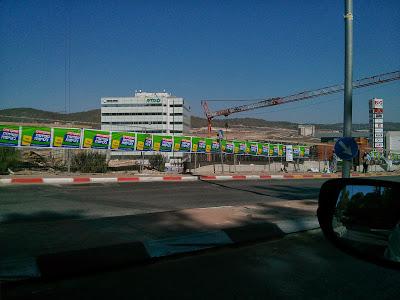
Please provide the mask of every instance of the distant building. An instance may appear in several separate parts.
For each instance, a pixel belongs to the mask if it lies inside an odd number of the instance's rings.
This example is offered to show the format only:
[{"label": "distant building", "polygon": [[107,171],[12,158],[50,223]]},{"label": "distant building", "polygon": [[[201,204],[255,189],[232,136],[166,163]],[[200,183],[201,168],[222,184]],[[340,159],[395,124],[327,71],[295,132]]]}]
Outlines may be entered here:
[{"label": "distant building", "polygon": [[[101,97],[101,126],[102,130],[115,131],[129,131],[153,133],[176,135],[181,135],[189,132],[191,126],[190,121],[190,112],[182,97],[177,97],[165,92],[144,92],[140,91],[129,97]],[[121,152],[113,152],[113,155],[139,155],[140,152],[129,153],[120,151]],[[174,153],[173,157],[182,157],[182,153]],[[172,153],[167,155],[171,157]],[[147,155],[153,153],[145,153]]]},{"label": "distant building", "polygon": [[389,152],[400,153],[400,131],[387,131],[385,134],[385,148],[387,152]]},{"label": "distant building", "polygon": [[313,125],[298,125],[298,134],[302,136],[314,136],[315,134],[315,126]]}]

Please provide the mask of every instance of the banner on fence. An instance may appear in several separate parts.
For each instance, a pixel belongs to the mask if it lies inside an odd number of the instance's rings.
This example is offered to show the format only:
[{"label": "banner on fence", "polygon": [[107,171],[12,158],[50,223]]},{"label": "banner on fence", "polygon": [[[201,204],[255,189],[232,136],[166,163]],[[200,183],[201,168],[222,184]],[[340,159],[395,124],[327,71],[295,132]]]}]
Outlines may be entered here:
[{"label": "banner on fence", "polygon": [[50,147],[51,145],[51,128],[49,127],[41,127],[27,126],[23,126],[22,128],[21,139],[21,146],[40,147]]},{"label": "banner on fence", "polygon": [[[213,138],[193,137],[187,136],[153,135],[149,133],[143,133],[112,131],[113,132],[91,129],[67,128],[57,128],[30,126],[6,125],[0,125],[0,146],[46,147],[60,148],[105,149],[132,151],[150,151],[171,152],[218,153],[221,151],[228,154],[248,155],[255,156],[259,155],[269,157],[286,157],[287,145],[262,143],[249,141],[234,141],[220,140]],[[292,157],[308,157],[310,154],[310,146],[296,146],[291,147]]]},{"label": "banner on fence", "polygon": [[168,135],[153,135],[153,149],[154,151],[167,152],[172,152],[173,144],[173,140],[172,136]]},{"label": "banner on fence", "polygon": [[291,145],[286,145],[286,154],[285,152],[286,161],[293,161],[293,146]]},{"label": "banner on fence", "polygon": [[247,147],[246,142],[242,141],[234,141],[234,153],[236,154],[243,155],[241,154],[246,154],[246,149]]},{"label": "banner on fence", "polygon": [[111,132],[111,148],[112,150],[133,151],[135,150],[136,142],[136,133],[130,132],[118,132],[115,131]]},{"label": "banner on fence", "polygon": [[19,126],[9,125],[0,125],[0,145],[3,146],[14,146],[14,147],[18,146],[19,142],[20,130]]},{"label": "banner on fence", "polygon": [[205,153],[206,151],[206,142],[205,138],[197,137],[193,137],[192,140],[192,152],[199,153]]},{"label": "banner on fence", "polygon": [[153,149],[153,141],[152,136],[151,134],[143,133],[137,133],[137,137],[136,150],[139,151],[152,151]]},{"label": "banner on fence", "polygon": [[73,128],[54,128],[53,131],[53,141],[52,146],[56,148],[80,148],[81,140],[81,129]]},{"label": "banner on fence", "polygon": [[174,139],[174,151],[179,152],[191,152],[192,146],[192,138],[187,136],[175,136]]},{"label": "banner on fence", "polygon": [[107,149],[109,148],[110,140],[110,133],[109,131],[105,131],[88,129],[84,129],[83,136],[83,148],[90,149]]},{"label": "banner on fence", "polygon": [[261,144],[261,149],[262,147],[261,154],[261,155],[265,156],[269,156],[269,144]]}]

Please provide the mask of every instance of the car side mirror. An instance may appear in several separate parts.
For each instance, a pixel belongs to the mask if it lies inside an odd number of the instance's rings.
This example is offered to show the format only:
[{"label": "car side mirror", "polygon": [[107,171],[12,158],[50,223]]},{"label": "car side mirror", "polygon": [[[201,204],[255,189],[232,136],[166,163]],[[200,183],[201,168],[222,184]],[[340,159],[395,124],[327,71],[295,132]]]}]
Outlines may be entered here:
[{"label": "car side mirror", "polygon": [[335,246],[348,253],[366,260],[391,267],[400,268],[400,184],[396,182],[367,179],[334,179],[324,183],[321,188],[319,198],[319,206],[317,212],[319,223],[324,234]]}]

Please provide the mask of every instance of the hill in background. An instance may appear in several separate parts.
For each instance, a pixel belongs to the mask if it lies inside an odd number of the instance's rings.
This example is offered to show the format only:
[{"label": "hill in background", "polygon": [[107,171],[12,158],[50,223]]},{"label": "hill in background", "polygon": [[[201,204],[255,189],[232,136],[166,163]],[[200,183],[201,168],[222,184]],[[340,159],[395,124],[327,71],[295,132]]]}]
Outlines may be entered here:
[{"label": "hill in background", "polygon": [[[0,110],[0,122],[29,123],[39,122],[42,123],[52,123],[55,121],[59,121],[63,122],[72,121],[76,123],[91,124],[95,127],[100,127],[101,117],[101,113],[99,109],[67,114],[63,113],[52,112],[30,108],[14,108]],[[227,123],[229,127],[269,127],[291,129],[297,129],[298,123],[279,121],[268,121],[263,119],[251,118],[227,118],[223,119],[217,119],[213,120],[213,127],[225,127]],[[314,124],[317,130],[341,130],[343,125],[340,122],[335,124]],[[207,126],[207,120],[203,117],[191,116],[192,128],[199,128]],[[384,125],[385,130],[400,130],[400,122],[385,122]],[[353,124],[353,130],[368,130],[368,124]]]}]

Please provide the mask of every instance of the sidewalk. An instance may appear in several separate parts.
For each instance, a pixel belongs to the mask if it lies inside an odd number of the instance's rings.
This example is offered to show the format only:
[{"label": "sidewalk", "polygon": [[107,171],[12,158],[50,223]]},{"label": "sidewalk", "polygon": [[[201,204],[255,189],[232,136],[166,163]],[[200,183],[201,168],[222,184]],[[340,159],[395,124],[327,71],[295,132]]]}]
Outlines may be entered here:
[{"label": "sidewalk", "polygon": [[51,277],[78,274],[111,267],[148,262],[156,258],[241,243],[278,238],[290,233],[307,230],[319,227],[316,217],[317,200],[298,200],[296,201],[279,201],[265,204],[246,206],[230,206],[188,209],[177,211],[115,217],[32,223],[5,223],[0,226],[0,239],[2,243],[0,250],[0,278],[16,279],[38,277]]}]

